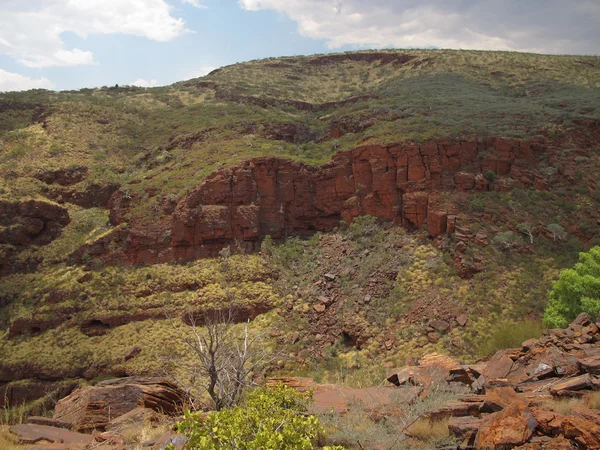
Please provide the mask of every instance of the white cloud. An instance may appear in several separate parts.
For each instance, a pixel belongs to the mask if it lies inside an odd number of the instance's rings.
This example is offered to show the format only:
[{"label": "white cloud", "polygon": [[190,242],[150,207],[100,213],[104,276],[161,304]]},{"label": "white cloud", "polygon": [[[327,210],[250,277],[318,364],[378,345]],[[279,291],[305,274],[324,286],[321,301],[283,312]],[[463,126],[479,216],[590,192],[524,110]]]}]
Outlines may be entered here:
[{"label": "white cloud", "polygon": [[206,6],[202,4],[200,0],[181,0],[183,4],[189,4],[198,8],[206,8]]},{"label": "white cloud", "polygon": [[7,55],[29,67],[71,66],[95,63],[92,52],[76,48],[66,49],[61,37],[62,33],[71,32],[82,38],[94,35],[121,33],[138,36],[161,42],[172,40],[186,31],[184,21],[171,15],[171,6],[164,0],[30,0],[24,1],[0,0],[0,54]]},{"label": "white cloud", "polygon": [[202,77],[206,75],[216,69],[218,67],[212,66],[201,66],[191,72],[190,72],[186,78],[187,79]]},{"label": "white cloud", "polygon": [[149,81],[141,78],[139,78],[129,84],[133,86],[144,87],[154,87],[159,85],[157,81],[158,80],[153,79]]},{"label": "white cloud", "polygon": [[54,88],[54,84],[46,78],[33,79],[19,74],[5,71],[0,68],[0,92],[9,91],[19,91],[33,89],[37,88],[52,89]]},{"label": "white cloud", "polygon": [[286,15],[298,23],[298,33],[308,37],[326,40],[329,48],[338,48],[345,45],[360,47],[386,47],[390,46],[404,48],[416,47],[463,48],[490,50],[515,50],[554,53],[597,53],[600,40],[600,30],[596,20],[599,9],[597,3],[589,0],[547,0],[543,2],[525,2],[519,0],[379,0],[264,0],[238,0],[244,9],[253,11],[271,9]]}]

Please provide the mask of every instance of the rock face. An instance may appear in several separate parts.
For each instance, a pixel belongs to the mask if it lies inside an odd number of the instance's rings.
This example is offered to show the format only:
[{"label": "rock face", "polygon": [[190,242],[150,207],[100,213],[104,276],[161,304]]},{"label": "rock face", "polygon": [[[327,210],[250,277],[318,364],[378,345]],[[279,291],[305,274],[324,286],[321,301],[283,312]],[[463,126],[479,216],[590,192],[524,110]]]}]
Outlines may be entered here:
[{"label": "rock face", "polygon": [[133,377],[102,382],[93,387],[86,387],[78,389],[57,403],[54,412],[54,419],[71,423],[77,431],[87,431],[95,429],[104,430],[110,421],[141,406],[167,414],[173,414],[179,412],[184,399],[184,392],[169,382],[161,379],[151,378],[137,378]]},{"label": "rock face", "polygon": [[43,245],[47,244],[59,236],[63,227],[71,223],[67,209],[56,204],[40,200],[8,201],[0,200],[0,247],[6,245],[7,249],[3,258],[0,258],[0,275],[26,270],[36,265],[37,261],[32,261],[19,265],[14,263],[13,256],[30,245]]},{"label": "rock face", "polygon": [[59,382],[36,380],[32,380],[26,381],[22,380],[15,383],[0,383],[0,408],[8,408],[25,404],[41,398],[46,398],[45,402],[40,403],[39,407],[34,409],[31,413],[40,414],[44,408],[48,408],[52,407],[55,401],[70,394],[76,386],[76,382]]},{"label": "rock face", "polygon": [[[439,192],[450,190],[490,190],[490,185],[482,175],[491,170],[497,176],[511,176],[516,186],[534,187],[535,175],[524,167],[535,166],[535,153],[544,149],[542,145],[494,138],[480,141],[449,143],[428,142],[420,145],[409,143],[381,146],[367,146],[339,153],[323,166],[315,167],[273,157],[255,158],[214,172],[198,187],[177,202],[170,217],[170,231],[151,232],[148,227],[132,225],[130,230],[120,229],[82,250],[94,255],[108,255],[110,243],[116,241],[122,249],[113,259],[137,263],[154,263],[214,256],[224,247],[239,242],[249,251],[257,249],[265,236],[269,235],[276,239],[294,235],[309,235],[317,231],[327,231],[339,226],[341,220],[350,222],[359,215],[370,215],[402,225],[409,229],[426,228],[433,237],[448,231],[452,205],[444,205]],[[111,219],[115,225],[123,220],[123,209],[132,205],[117,193],[112,204]]]},{"label": "rock face", "polygon": [[47,184],[58,184],[62,186],[70,186],[78,183],[84,180],[88,173],[88,168],[83,166],[82,167],[78,167],[66,169],[48,170],[41,170],[33,175],[34,177]]},{"label": "rock face", "polygon": [[49,242],[60,233],[60,229],[68,224],[70,220],[67,210],[61,206],[48,202],[37,200],[29,200],[16,202],[0,201],[0,216],[2,220],[0,231],[0,244],[9,244],[17,246],[22,246],[30,244],[41,244]]}]

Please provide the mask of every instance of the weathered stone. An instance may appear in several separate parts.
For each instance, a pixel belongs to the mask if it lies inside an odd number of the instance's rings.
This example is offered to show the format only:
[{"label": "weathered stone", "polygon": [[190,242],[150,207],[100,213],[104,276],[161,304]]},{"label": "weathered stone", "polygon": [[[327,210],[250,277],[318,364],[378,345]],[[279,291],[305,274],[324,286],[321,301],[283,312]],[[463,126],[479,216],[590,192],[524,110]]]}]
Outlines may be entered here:
[{"label": "weathered stone", "polygon": [[513,366],[513,362],[512,359],[505,355],[505,351],[500,350],[496,353],[488,363],[484,371],[484,374],[487,380],[506,378],[510,372]]},{"label": "weathered stone", "polygon": [[323,297],[319,297],[319,301],[325,305],[327,306],[331,304],[333,300],[329,297],[321,296]]},{"label": "weathered stone", "polygon": [[488,413],[501,411],[513,402],[520,402],[522,401],[512,387],[503,387],[499,388],[489,389],[486,393],[486,397],[479,409],[482,412]]},{"label": "weathered stone", "polygon": [[54,413],[54,419],[72,423],[76,430],[83,431],[98,429],[103,430],[111,420],[141,406],[168,414],[178,413],[185,398],[185,393],[168,381],[155,378],[128,378],[112,380],[100,383],[96,386],[80,388],[67,397],[59,401],[56,405]]},{"label": "weathered stone", "polygon": [[321,313],[322,313],[326,310],[326,306],[323,304],[317,304],[313,306],[313,308],[316,312]]},{"label": "weathered stone", "polygon": [[91,444],[94,438],[88,434],[84,434],[66,430],[61,428],[34,424],[20,424],[9,427],[9,431],[16,436],[17,441],[22,444],[34,444],[41,441],[47,441],[51,443],[62,443],[70,445]]},{"label": "weathered stone", "polygon": [[591,387],[591,382],[590,375],[586,373],[586,374],[578,376],[565,379],[551,386],[550,392],[555,395],[560,395],[568,391],[576,391],[589,388]]},{"label": "weathered stone", "polygon": [[457,322],[459,326],[463,327],[466,326],[466,325],[468,321],[468,316],[465,314],[460,314],[456,319]]},{"label": "weathered stone", "polygon": [[119,431],[133,425],[142,425],[150,423],[157,423],[161,418],[165,418],[160,413],[148,408],[138,407],[113,419],[106,425],[105,430],[110,431],[115,430]]},{"label": "weathered stone", "polygon": [[492,449],[503,448],[521,445],[527,442],[533,434],[537,426],[536,420],[524,403],[518,401],[512,403],[503,410],[485,417],[482,421],[478,432],[475,439],[475,447],[483,449]]},{"label": "weathered stone", "polygon": [[539,409],[533,409],[532,412],[538,424],[538,428],[544,435],[555,436],[561,435],[570,440],[576,443],[579,448],[588,449],[600,449],[600,426],[593,422],[577,416],[573,415],[566,416],[558,413]]},{"label": "weathered stone", "polygon": [[27,423],[30,424],[42,425],[70,430],[74,426],[70,423],[61,421],[53,419],[48,417],[35,416],[31,416],[27,418]]},{"label": "weathered stone", "polygon": [[578,361],[582,371],[584,371],[590,374],[600,375],[600,355],[596,355],[591,357],[582,359]]},{"label": "weathered stone", "polygon": [[427,334],[428,341],[431,343],[437,343],[441,337],[441,336],[439,333],[435,332],[431,332]]},{"label": "weathered stone", "polygon": [[414,384],[414,369],[410,367],[406,367],[404,368],[395,370],[392,374],[387,377],[387,381],[397,386],[407,385],[410,384]]},{"label": "weathered stone", "polygon": [[460,442],[471,437],[474,437],[481,425],[482,419],[475,417],[468,416],[466,417],[450,417],[448,424],[448,429],[451,435],[457,438],[458,441]]},{"label": "weathered stone", "polygon": [[134,358],[136,356],[141,353],[142,349],[142,348],[138,346],[134,346],[134,347],[130,349],[124,357],[125,361],[127,361]]},{"label": "weathered stone", "polygon": [[184,450],[186,442],[190,439],[184,435],[169,433],[164,436],[158,439],[156,443],[153,448],[153,450],[166,450],[171,444],[175,450]]},{"label": "weathered stone", "polygon": [[434,320],[429,322],[428,326],[432,328],[436,331],[440,333],[444,333],[449,330],[450,326],[451,325],[447,322],[443,320]]},{"label": "weathered stone", "polygon": [[[370,215],[395,222],[411,229],[421,228],[426,224],[431,236],[454,231],[458,208],[440,201],[440,191],[452,190],[488,189],[482,174],[483,167],[500,167],[503,173],[516,160],[517,155],[510,151],[500,159],[480,160],[478,152],[497,147],[498,139],[487,138],[478,142],[427,142],[422,144],[404,143],[386,146],[369,145],[338,153],[327,163],[319,167],[305,165],[289,160],[270,157],[253,158],[216,171],[177,202],[165,220],[164,226],[152,231],[142,222],[130,221],[127,230],[117,230],[78,250],[74,257],[81,257],[85,254],[102,255],[107,262],[155,263],[217,255],[222,248],[238,242],[248,251],[259,249],[261,240],[268,234],[277,239],[290,235],[306,235],[335,228],[342,219],[348,223],[360,215]],[[111,223],[115,225],[126,222],[127,210],[135,206],[137,199],[130,200],[117,191],[111,198]],[[519,154],[519,159],[530,157]]]}]

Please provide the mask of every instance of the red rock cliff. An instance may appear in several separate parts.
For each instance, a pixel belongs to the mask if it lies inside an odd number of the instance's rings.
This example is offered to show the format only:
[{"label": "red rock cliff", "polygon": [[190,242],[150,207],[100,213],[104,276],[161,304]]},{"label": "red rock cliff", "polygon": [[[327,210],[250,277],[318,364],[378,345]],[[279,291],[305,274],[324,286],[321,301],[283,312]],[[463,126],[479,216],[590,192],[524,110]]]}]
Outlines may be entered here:
[{"label": "red rock cliff", "polygon": [[[339,225],[341,220],[348,222],[358,215],[369,215],[391,220],[410,229],[426,227],[433,237],[447,230],[448,205],[442,205],[439,192],[444,191],[489,190],[489,184],[484,175],[488,170],[499,176],[510,176],[520,186],[527,187],[542,183],[536,174],[527,169],[536,165],[535,153],[545,151],[541,144],[491,138],[479,141],[453,143],[397,144],[386,146],[367,146],[336,154],[327,164],[317,167],[271,157],[255,158],[214,172],[199,186],[179,200],[171,216],[170,238],[163,233],[160,240],[135,230],[118,232],[108,238],[124,243],[123,258],[131,262],[156,262],[191,259],[215,255],[225,246],[239,241],[247,250],[255,250],[266,235],[278,238],[294,235],[307,235],[317,231],[327,231]],[[107,241],[97,243],[92,253],[101,254],[108,248]]]}]

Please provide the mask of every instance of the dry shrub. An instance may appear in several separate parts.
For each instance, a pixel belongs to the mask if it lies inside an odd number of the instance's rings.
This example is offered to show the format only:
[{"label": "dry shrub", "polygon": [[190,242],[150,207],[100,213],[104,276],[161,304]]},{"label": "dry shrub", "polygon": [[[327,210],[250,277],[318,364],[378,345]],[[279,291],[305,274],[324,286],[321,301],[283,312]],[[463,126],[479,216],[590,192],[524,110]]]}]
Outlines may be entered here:
[{"label": "dry shrub", "polygon": [[561,414],[566,415],[571,414],[572,409],[577,407],[581,407],[585,406],[585,402],[581,399],[575,398],[570,398],[568,399],[554,399],[548,400],[542,403],[542,408]]},{"label": "dry shrub", "polygon": [[438,442],[448,438],[449,434],[448,424],[449,420],[448,418],[437,419],[421,418],[414,423],[406,430],[406,434],[410,436],[426,443]]},{"label": "dry shrub", "polygon": [[600,409],[600,391],[590,393],[587,397],[586,395],[585,401],[587,405],[588,408],[595,409]]},{"label": "dry shrub", "polygon": [[[391,404],[379,407],[367,407],[359,402],[350,406],[350,411],[344,415],[334,414],[322,415],[320,418],[325,428],[329,445],[341,445],[350,449],[359,448],[383,448],[391,450],[400,450],[413,447],[417,439],[422,443],[417,446],[427,448],[453,444],[453,439],[449,434],[447,419],[432,420],[426,417],[468,392],[465,387],[446,383],[441,372],[433,370],[429,374],[429,382],[423,393],[412,401],[407,401],[403,388],[397,388],[398,396],[393,396]],[[382,416],[373,412],[378,410],[391,412]]]},{"label": "dry shrub", "polygon": [[162,421],[158,423],[153,423],[149,421],[142,423],[135,423],[125,427],[122,432],[123,440],[125,444],[132,445],[139,444],[133,448],[141,448],[141,444],[150,441],[154,441],[162,436],[172,428],[172,424]]},{"label": "dry shrub", "polygon": [[11,434],[10,434],[8,430],[8,426],[0,426],[0,449],[7,450],[17,450],[22,447],[16,445]]}]

